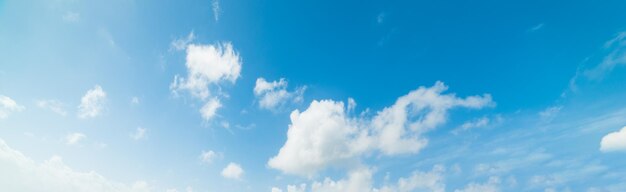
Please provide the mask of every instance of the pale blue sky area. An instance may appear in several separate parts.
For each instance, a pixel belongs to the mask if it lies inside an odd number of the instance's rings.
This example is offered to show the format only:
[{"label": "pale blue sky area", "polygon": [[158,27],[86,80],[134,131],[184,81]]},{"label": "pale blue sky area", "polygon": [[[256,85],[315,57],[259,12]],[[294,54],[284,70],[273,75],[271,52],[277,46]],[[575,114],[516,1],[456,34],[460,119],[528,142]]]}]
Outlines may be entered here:
[{"label": "pale blue sky area", "polygon": [[293,1],[187,0],[183,1],[147,0],[0,0],[0,191],[175,191],[362,192],[449,191],[453,192],[536,191],[626,191],[626,2],[620,1],[409,1]]}]

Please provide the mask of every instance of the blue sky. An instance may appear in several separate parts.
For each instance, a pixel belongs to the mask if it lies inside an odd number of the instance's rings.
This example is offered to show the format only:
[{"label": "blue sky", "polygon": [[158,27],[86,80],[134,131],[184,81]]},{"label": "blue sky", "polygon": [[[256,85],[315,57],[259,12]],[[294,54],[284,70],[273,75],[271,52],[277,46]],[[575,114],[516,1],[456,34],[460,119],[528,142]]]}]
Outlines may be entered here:
[{"label": "blue sky", "polygon": [[489,192],[496,191],[626,191],[626,78],[626,2],[618,1],[312,1],[240,1],[234,0],[170,1],[121,0],[99,1],[69,0],[0,0],[0,191],[269,191],[273,192],[332,191],[364,192],[415,191]]}]

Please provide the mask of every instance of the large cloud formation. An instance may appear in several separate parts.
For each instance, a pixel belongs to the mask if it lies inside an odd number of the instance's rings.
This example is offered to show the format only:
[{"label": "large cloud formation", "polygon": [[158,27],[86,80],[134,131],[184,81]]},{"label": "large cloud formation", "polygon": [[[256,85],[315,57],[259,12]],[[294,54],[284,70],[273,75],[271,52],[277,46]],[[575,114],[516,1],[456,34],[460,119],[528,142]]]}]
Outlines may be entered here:
[{"label": "large cloud formation", "polygon": [[272,157],[268,163],[269,167],[281,170],[285,173],[311,177],[317,172],[331,166],[339,166],[356,160],[365,153],[376,152],[389,156],[400,154],[416,154],[427,145],[428,140],[421,135],[438,127],[446,122],[449,110],[460,107],[478,109],[495,105],[489,94],[460,98],[453,94],[443,94],[449,88],[441,82],[437,82],[431,87],[420,87],[397,99],[394,104],[379,111],[372,118],[360,117],[350,117],[347,113],[343,103],[331,100],[312,101],[308,109],[301,112],[297,109],[290,114],[291,123],[287,133],[287,140],[276,156]]}]

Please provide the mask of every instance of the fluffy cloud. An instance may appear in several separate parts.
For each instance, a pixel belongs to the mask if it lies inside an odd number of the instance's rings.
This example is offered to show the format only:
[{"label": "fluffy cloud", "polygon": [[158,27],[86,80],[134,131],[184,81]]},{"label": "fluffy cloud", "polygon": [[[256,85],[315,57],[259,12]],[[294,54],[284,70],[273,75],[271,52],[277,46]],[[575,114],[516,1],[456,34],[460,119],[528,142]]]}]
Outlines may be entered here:
[{"label": "fluffy cloud", "polygon": [[259,101],[259,107],[266,109],[273,110],[287,103],[292,102],[301,102],[303,99],[303,94],[307,87],[298,87],[295,91],[291,92],[287,91],[288,82],[283,78],[278,81],[269,82],[262,78],[258,78],[253,92]]},{"label": "fluffy cloud", "polygon": [[603,152],[625,151],[626,151],[626,126],[619,131],[610,133],[603,137],[601,141],[601,145],[600,150]]},{"label": "fluffy cloud", "polygon": [[238,164],[231,162],[222,170],[221,175],[226,178],[233,179],[239,179],[243,176],[244,172],[244,171],[239,164]]},{"label": "fluffy cloud", "polygon": [[[445,191],[444,177],[445,167],[437,165],[432,170],[427,172],[417,171],[413,172],[411,176],[399,178],[397,182],[392,184],[383,186],[379,188],[373,187],[373,170],[366,168],[358,168],[349,172],[347,178],[338,180],[334,180],[330,178],[326,178],[322,181],[316,181],[311,184],[309,188],[311,192],[401,192],[422,191],[441,192]],[[307,189],[305,184],[298,186],[291,185],[287,187],[287,192],[303,192]],[[277,191],[283,191],[278,188],[271,189]]]},{"label": "fluffy cloud", "polygon": [[0,170],[2,170],[2,174],[0,174],[0,185],[3,191],[11,191],[34,192],[42,191],[57,192],[80,192],[84,191],[99,192],[137,192],[150,191],[150,187],[146,182],[140,181],[131,184],[127,184],[111,181],[100,175],[92,171],[88,172],[81,172],[75,171],[63,163],[61,157],[55,156],[42,163],[37,163],[25,156],[21,153],[11,148],[2,140],[0,140]]},{"label": "fluffy cloud", "polygon": [[106,99],[106,92],[104,92],[102,88],[98,85],[97,85],[92,89],[87,91],[87,93],[81,98],[81,102],[79,106],[78,107],[78,117],[83,118],[92,118],[97,116],[100,114],[104,107],[104,103]]},{"label": "fluffy cloud", "polygon": [[12,99],[6,96],[2,95],[0,95],[0,119],[4,119],[8,117],[10,113],[22,111],[26,108],[18,104]]},{"label": "fluffy cloud", "polygon": [[312,176],[318,171],[332,165],[338,165],[357,160],[362,154],[373,151],[378,151],[385,155],[410,154],[415,154],[427,145],[428,140],[422,137],[422,134],[444,124],[449,110],[456,107],[461,107],[477,109],[493,105],[490,95],[476,96],[471,96],[464,98],[457,97],[453,94],[442,94],[448,87],[438,81],[433,87],[421,87],[397,99],[395,104],[380,111],[370,119],[362,117],[349,117],[345,110],[343,102],[337,102],[330,100],[314,101],[310,104],[309,108],[302,112],[298,110],[293,111],[290,116],[291,122],[287,134],[287,140],[277,155],[268,160],[268,165],[285,173],[306,176]]},{"label": "fluffy cloud", "polygon": [[145,138],[147,129],[146,128],[138,127],[135,132],[130,135],[130,137],[134,140],[139,140]]},{"label": "fluffy cloud", "polygon": [[219,83],[226,82],[234,83],[239,78],[241,69],[241,60],[238,53],[234,51],[233,47],[229,42],[215,45],[201,45],[189,44],[186,48],[186,57],[187,77],[181,77],[176,75],[170,86],[170,90],[176,95],[181,91],[188,91],[192,96],[201,100],[205,103],[200,111],[204,120],[209,120],[215,116],[217,110],[222,106],[218,98],[219,94],[215,94],[211,92],[211,87],[219,87]]},{"label": "fluffy cloud", "polygon": [[87,136],[82,133],[69,133],[65,138],[66,144],[69,145],[74,145],[76,144],[85,138]]}]

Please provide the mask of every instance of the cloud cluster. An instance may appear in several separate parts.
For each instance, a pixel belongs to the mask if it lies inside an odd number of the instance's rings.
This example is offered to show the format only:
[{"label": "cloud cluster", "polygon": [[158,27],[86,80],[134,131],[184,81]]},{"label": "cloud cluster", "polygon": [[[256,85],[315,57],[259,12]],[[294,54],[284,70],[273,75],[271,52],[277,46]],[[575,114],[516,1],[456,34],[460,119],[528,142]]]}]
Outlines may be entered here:
[{"label": "cloud cluster", "polygon": [[187,76],[183,77],[176,75],[173,82],[170,85],[170,89],[176,96],[181,91],[187,91],[192,96],[199,99],[205,103],[200,111],[204,120],[210,120],[217,114],[217,110],[222,106],[219,97],[219,93],[212,93],[213,88],[219,88],[220,83],[226,82],[233,83],[239,78],[242,64],[239,54],[234,50],[231,43],[222,43],[205,45],[189,44],[186,48],[186,60]]},{"label": "cloud cluster", "polygon": [[58,192],[81,192],[85,191],[98,192],[141,192],[150,191],[150,187],[145,181],[139,181],[132,184],[127,184],[111,181],[93,171],[87,172],[79,172],[72,169],[64,164],[61,157],[55,156],[42,163],[37,163],[25,156],[21,153],[11,148],[2,140],[0,140],[0,170],[2,170],[2,174],[0,174],[0,185],[3,191],[37,192],[41,191]]},{"label": "cloud cluster", "polygon": [[[385,185],[378,188],[373,186],[373,170],[366,168],[360,168],[350,171],[345,179],[335,180],[326,177],[323,181],[313,181],[308,189],[312,192],[403,192],[422,191],[441,192],[445,191],[444,175],[445,169],[443,166],[437,165],[430,171],[425,172],[419,171],[415,171],[408,177],[400,177],[397,182]],[[303,192],[307,191],[307,184],[303,184],[298,186],[294,185],[287,186],[287,192]],[[271,192],[283,192],[280,188],[273,187]]]},{"label": "cloud cluster", "polygon": [[277,81],[268,82],[268,81],[261,77],[256,80],[256,83],[253,91],[258,100],[260,108],[271,110],[275,110],[280,107],[288,103],[297,103],[302,102],[303,98],[303,94],[306,89],[306,86],[300,87],[295,90],[291,92],[287,91],[288,82],[283,78]]},{"label": "cloud cluster", "polygon": [[106,98],[106,94],[100,86],[96,85],[93,89],[88,90],[86,94],[81,98],[81,102],[78,108],[78,118],[92,118],[98,116],[102,112]]},{"label": "cloud cluster", "polygon": [[281,170],[285,173],[306,176],[312,176],[317,172],[331,166],[337,166],[358,160],[360,156],[370,152],[379,152],[384,155],[411,154],[417,153],[427,145],[428,140],[421,135],[445,123],[449,110],[460,107],[476,109],[494,105],[490,95],[474,96],[460,98],[453,94],[443,94],[448,88],[441,82],[437,82],[431,87],[420,87],[399,98],[393,105],[377,112],[372,118],[358,117],[351,117],[347,114],[343,103],[330,100],[313,101],[307,109],[301,112],[297,109],[290,114],[291,123],[287,133],[287,140],[276,156],[272,157],[268,162],[269,167]]}]

